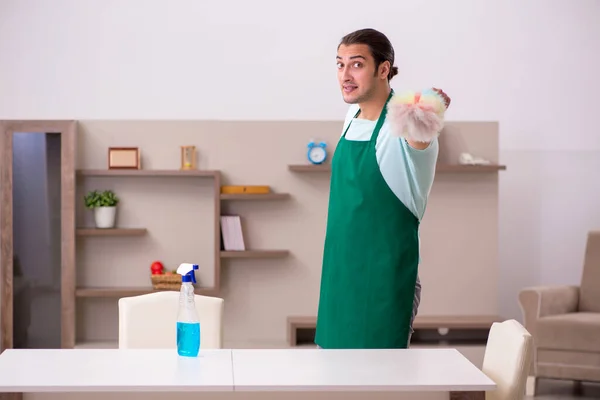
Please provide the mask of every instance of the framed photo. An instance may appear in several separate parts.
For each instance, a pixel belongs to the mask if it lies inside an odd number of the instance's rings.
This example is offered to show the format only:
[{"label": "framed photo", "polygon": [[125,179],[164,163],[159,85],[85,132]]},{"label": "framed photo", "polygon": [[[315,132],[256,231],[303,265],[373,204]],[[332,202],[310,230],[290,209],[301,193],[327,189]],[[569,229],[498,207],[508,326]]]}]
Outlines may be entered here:
[{"label": "framed photo", "polygon": [[140,153],[139,148],[135,147],[110,147],[108,151],[108,169],[140,169]]},{"label": "framed photo", "polygon": [[181,163],[180,170],[193,170],[197,168],[196,161],[196,146],[181,146]]}]

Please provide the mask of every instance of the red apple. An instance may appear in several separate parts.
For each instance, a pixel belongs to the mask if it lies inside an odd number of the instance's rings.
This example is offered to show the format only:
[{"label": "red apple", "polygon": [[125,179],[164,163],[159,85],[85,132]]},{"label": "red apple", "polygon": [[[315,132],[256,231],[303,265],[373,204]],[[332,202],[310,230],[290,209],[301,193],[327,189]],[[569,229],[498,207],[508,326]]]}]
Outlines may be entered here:
[{"label": "red apple", "polygon": [[152,274],[162,274],[163,270],[164,270],[164,266],[161,262],[157,261],[156,261],[151,264],[151,268]]}]

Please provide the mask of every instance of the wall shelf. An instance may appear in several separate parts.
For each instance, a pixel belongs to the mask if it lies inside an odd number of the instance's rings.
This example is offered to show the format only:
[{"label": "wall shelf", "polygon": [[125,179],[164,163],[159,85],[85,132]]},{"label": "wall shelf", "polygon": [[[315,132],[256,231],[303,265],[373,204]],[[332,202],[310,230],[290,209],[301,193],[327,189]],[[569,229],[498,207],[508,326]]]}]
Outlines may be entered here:
[{"label": "wall shelf", "polygon": [[497,172],[502,170],[506,170],[506,166],[502,165],[491,164],[485,165],[462,165],[459,164],[455,165],[438,165],[435,172],[444,173],[490,173]]},{"label": "wall shelf", "polygon": [[[506,170],[506,166],[494,164],[482,165],[438,164],[435,172],[444,173],[488,173]],[[331,172],[331,165],[329,164],[319,165],[302,164],[298,165],[288,165],[289,171],[305,173],[308,172]]]},{"label": "wall shelf", "polygon": [[77,228],[76,233],[79,236],[142,236],[148,233],[146,228],[115,228],[111,229],[91,228]]},{"label": "wall shelf", "polygon": [[214,177],[219,174],[219,171],[213,170],[160,170],[128,169],[85,169],[76,171],[78,176],[95,177],[173,177]]},{"label": "wall shelf", "polygon": [[288,165],[288,169],[291,171],[296,172],[330,172],[331,170],[331,165],[329,164],[311,165],[313,164],[298,164],[296,165]]},{"label": "wall shelf", "polygon": [[277,193],[255,194],[249,194],[242,193],[238,194],[220,194],[220,200],[237,200],[248,201],[271,200],[282,200],[290,198],[290,193]]},{"label": "wall shelf", "polygon": [[221,258],[228,258],[232,259],[234,258],[253,259],[276,258],[281,258],[286,257],[290,254],[288,250],[248,250],[244,251],[221,251]]},{"label": "wall shelf", "polygon": [[[164,291],[154,289],[150,286],[148,287],[78,287],[76,290],[76,297],[97,298],[116,298],[134,296],[136,296],[155,292]],[[210,295],[215,294],[215,288],[195,288],[195,294]]]}]

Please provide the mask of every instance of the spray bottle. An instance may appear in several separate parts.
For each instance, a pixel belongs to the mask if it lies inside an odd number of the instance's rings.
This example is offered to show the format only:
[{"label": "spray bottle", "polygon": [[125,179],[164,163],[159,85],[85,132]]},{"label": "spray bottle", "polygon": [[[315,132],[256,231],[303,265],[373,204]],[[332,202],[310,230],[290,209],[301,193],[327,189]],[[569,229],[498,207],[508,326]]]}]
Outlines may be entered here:
[{"label": "spray bottle", "polygon": [[198,268],[197,264],[183,263],[177,268],[177,273],[181,275],[182,279],[182,283],[180,293],[179,307],[177,319],[177,351],[180,356],[191,357],[197,357],[200,349],[200,323],[195,304],[195,293],[193,284],[196,283],[195,272]]}]

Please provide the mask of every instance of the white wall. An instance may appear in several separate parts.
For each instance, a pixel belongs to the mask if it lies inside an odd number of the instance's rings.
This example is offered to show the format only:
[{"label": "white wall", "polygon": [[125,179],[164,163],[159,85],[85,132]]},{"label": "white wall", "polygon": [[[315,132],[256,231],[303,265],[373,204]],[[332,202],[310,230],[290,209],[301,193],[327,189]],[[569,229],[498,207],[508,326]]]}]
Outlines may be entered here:
[{"label": "white wall", "polygon": [[67,0],[4,0],[0,5],[0,118],[150,119],[285,119],[316,120],[341,119],[346,111],[336,85],[334,59],[336,45],[342,35],[357,28],[374,27],[386,32],[395,45],[400,73],[393,81],[395,89],[435,86],[444,88],[454,99],[447,118],[455,120],[500,120],[502,159],[509,169],[501,174],[501,310],[508,316],[519,316],[515,295],[523,285],[575,283],[579,281],[586,230],[600,227],[599,195],[600,139],[595,117],[600,89],[600,2],[595,0],[466,1],[389,1],[369,2],[354,0],[287,2],[271,0],[220,2],[172,0],[89,1]]}]

